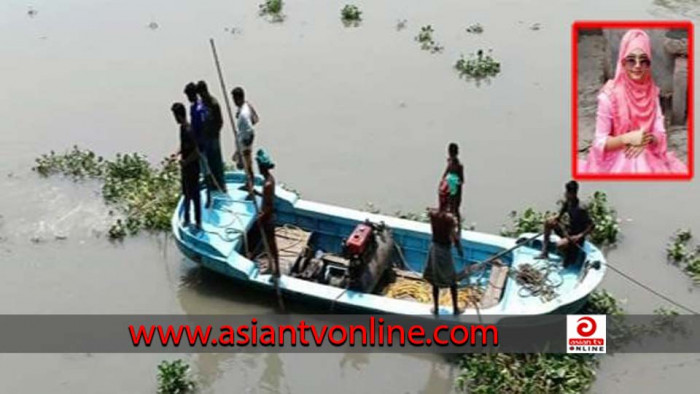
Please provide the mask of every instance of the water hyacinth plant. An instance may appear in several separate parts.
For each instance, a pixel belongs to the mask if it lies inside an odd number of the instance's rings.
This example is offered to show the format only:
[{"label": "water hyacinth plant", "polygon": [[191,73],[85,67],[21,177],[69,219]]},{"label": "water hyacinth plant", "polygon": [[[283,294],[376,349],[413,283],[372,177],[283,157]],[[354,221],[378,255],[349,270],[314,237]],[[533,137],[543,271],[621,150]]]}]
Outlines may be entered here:
[{"label": "water hyacinth plant", "polygon": [[474,79],[478,80],[495,76],[500,72],[500,63],[491,56],[492,51],[489,49],[485,55],[483,50],[479,49],[475,54],[470,54],[466,59],[463,54],[455,65],[455,69],[459,72],[460,76],[470,79]]},{"label": "water hyacinth plant", "polygon": [[686,230],[677,230],[673,237],[671,238],[672,242],[668,245],[666,250],[667,256],[667,260],[672,263],[681,266],[686,273],[692,278],[695,283],[700,283],[700,245],[696,245],[693,249],[689,244],[692,238],[692,232],[688,229]]},{"label": "water hyacinth plant", "polygon": [[472,24],[466,28],[466,32],[475,34],[479,34],[483,33],[484,29],[482,25],[478,23],[473,23],[475,24]]},{"label": "water hyacinth plant", "polygon": [[265,2],[259,5],[259,12],[260,16],[265,16],[269,17],[270,22],[276,23],[281,22],[285,19],[285,16],[282,11],[283,11],[284,4],[282,0],[266,0]]},{"label": "water hyacinth plant", "polygon": [[[619,223],[615,209],[608,204],[607,195],[601,191],[597,191],[583,203],[583,207],[588,210],[588,212],[595,225],[594,229],[590,236],[590,241],[600,247],[616,243],[620,232]],[[527,208],[520,214],[516,211],[512,211],[509,215],[511,223],[507,226],[503,226],[500,232],[502,236],[515,237],[526,232],[538,232],[543,231],[543,225],[545,218],[551,217],[553,213],[548,211],[543,213],[539,212],[532,208]]]},{"label": "water hyacinth plant", "polygon": [[346,4],[341,10],[341,19],[345,26],[351,26],[355,27],[358,26],[362,19],[362,12],[356,5]]},{"label": "water hyacinth plant", "polygon": [[421,27],[421,30],[415,38],[415,40],[421,44],[421,49],[428,51],[432,53],[436,53],[440,52],[444,49],[441,45],[434,41],[433,36],[434,31],[431,25],[426,25]]},{"label": "water hyacinth plant", "polygon": [[170,226],[170,219],[180,196],[180,167],[175,159],[165,158],[158,167],[153,167],[144,156],[135,153],[126,155],[118,154],[114,161],[106,160],[90,151],[75,148],[61,155],[54,152],[36,159],[36,164],[33,170],[43,176],[62,174],[76,181],[89,178],[103,181],[102,194],[106,204],[115,206],[124,218],[118,218],[109,230],[108,235],[113,239],[119,239],[129,234],[136,234],[142,229],[155,231],[168,230]]},{"label": "water hyacinth plant", "polygon": [[56,174],[62,174],[76,180],[91,178],[101,177],[106,165],[103,158],[94,154],[93,152],[86,150],[80,150],[77,146],[73,146],[72,150],[64,154],[56,154],[53,150],[48,154],[44,154],[35,160],[35,165],[32,169],[43,176],[48,176]]},{"label": "water hyacinth plant", "polygon": [[184,394],[194,392],[196,385],[193,379],[189,376],[190,372],[190,368],[188,364],[182,360],[180,359],[171,362],[167,361],[162,361],[158,366],[158,394]]},{"label": "water hyacinth plant", "polygon": [[[596,375],[595,371],[599,364],[599,358],[591,354],[502,354],[469,354],[462,357],[459,363],[461,371],[455,382],[458,390],[473,393],[578,393],[590,390]],[[594,291],[581,313],[590,314],[605,314],[611,316],[622,316],[624,311],[614,296],[605,291]]]},{"label": "water hyacinth plant", "polygon": [[595,225],[594,229],[590,236],[591,242],[599,246],[613,244],[617,241],[618,235],[620,230],[619,225],[620,221],[617,216],[616,210],[609,205],[606,193],[601,191],[596,191],[587,201],[583,206],[588,212]]},{"label": "water hyacinth plant", "polygon": [[407,20],[405,19],[401,20],[398,20],[396,26],[396,30],[399,31],[400,31],[406,28],[407,22]]}]

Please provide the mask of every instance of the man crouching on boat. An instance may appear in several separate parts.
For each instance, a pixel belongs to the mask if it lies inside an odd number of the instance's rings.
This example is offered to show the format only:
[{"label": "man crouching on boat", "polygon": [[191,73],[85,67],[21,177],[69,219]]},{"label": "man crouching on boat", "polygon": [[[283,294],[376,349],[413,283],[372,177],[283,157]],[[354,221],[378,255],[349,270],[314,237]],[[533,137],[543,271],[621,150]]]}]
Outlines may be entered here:
[{"label": "man crouching on boat", "polygon": [[450,287],[454,314],[459,315],[463,311],[459,310],[457,295],[457,277],[452,256],[451,248],[453,244],[457,247],[459,255],[463,257],[463,253],[456,228],[458,224],[454,215],[450,213],[449,200],[449,190],[442,186],[439,192],[439,209],[428,208],[428,214],[430,219],[432,231],[432,241],[422,277],[432,285],[434,306],[431,311],[434,315],[439,315],[439,288]]},{"label": "man crouching on boat", "polygon": [[[557,216],[547,220],[544,224],[544,236],[542,250],[541,254],[536,258],[541,259],[548,259],[548,253],[549,241],[552,230],[561,238],[557,243],[557,248],[564,256],[564,267],[575,263],[582,252],[582,248],[585,241],[585,237],[594,229],[594,224],[586,209],[581,206],[577,195],[579,186],[577,182],[572,180],[567,183],[565,187],[565,200]],[[563,221],[564,217],[568,218],[568,222]]]},{"label": "man crouching on boat", "polygon": [[269,251],[272,255],[269,260],[271,264],[272,273],[274,277],[280,277],[279,264],[279,256],[276,242],[274,216],[275,180],[270,171],[275,166],[270,157],[265,150],[259,149],[256,154],[256,160],[260,172],[264,179],[261,208],[259,213],[258,220],[270,250]]}]

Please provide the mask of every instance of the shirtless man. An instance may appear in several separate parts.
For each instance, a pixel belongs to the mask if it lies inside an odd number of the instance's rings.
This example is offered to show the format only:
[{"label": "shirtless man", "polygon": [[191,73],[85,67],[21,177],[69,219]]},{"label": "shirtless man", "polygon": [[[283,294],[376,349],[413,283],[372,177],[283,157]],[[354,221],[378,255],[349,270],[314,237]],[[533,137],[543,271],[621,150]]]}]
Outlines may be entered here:
[{"label": "shirtless man", "polygon": [[457,291],[457,278],[451,251],[453,243],[457,248],[459,255],[463,256],[460,240],[455,230],[457,225],[455,216],[450,212],[449,199],[449,191],[445,188],[441,188],[440,192],[438,209],[428,208],[432,231],[432,241],[423,276],[433,286],[433,296],[434,306],[432,311],[436,316],[439,312],[439,288],[449,287],[451,292],[454,314],[458,315],[462,312],[458,306]]},{"label": "shirtless man", "polygon": [[275,235],[274,210],[275,186],[275,180],[270,171],[275,166],[268,154],[263,149],[259,149],[256,154],[256,160],[260,172],[264,179],[261,208],[258,217],[258,221],[263,231],[272,255],[270,260],[272,264],[272,272],[274,277],[280,277],[279,264],[279,255]]}]

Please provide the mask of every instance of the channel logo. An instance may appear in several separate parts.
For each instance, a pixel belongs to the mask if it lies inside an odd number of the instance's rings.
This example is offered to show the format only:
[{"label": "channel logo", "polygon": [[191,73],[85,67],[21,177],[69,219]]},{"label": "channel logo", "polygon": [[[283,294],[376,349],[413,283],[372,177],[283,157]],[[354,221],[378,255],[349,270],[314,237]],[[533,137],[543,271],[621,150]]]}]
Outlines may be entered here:
[{"label": "channel logo", "polygon": [[606,353],[607,328],[606,323],[606,315],[567,315],[567,353]]}]

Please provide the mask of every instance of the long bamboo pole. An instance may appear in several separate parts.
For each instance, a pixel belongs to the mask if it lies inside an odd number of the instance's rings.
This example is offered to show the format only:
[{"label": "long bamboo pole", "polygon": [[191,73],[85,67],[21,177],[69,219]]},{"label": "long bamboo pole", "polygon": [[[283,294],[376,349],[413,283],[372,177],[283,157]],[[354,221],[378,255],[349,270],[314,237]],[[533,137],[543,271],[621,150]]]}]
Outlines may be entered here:
[{"label": "long bamboo pole", "polygon": [[[222,92],[227,110],[229,120],[233,133],[237,151],[240,155],[241,153],[236,126],[232,112],[231,107],[218,56],[215,44],[214,39],[210,37],[210,43],[215,63]],[[265,232],[260,224],[258,223],[264,248],[270,262],[274,266],[275,274],[279,275],[279,269],[272,254]],[[255,197],[255,193],[253,187],[253,181],[252,179],[247,182],[249,187],[248,191],[253,205],[256,218],[259,216],[259,210]],[[280,308],[284,311],[284,305],[280,288],[279,287],[279,277],[273,276],[274,284]],[[246,160],[242,160],[245,168],[246,175],[253,173]]]}]

